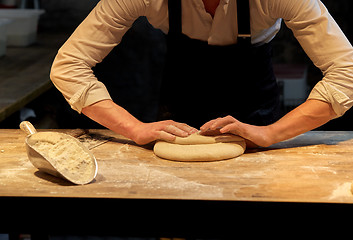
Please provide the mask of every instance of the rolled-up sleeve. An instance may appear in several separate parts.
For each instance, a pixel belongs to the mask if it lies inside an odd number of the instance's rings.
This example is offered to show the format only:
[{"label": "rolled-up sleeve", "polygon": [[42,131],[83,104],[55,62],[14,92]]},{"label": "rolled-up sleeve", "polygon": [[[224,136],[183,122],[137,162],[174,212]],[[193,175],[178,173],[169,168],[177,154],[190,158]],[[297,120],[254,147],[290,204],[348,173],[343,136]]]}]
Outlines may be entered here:
[{"label": "rolled-up sleeve", "polygon": [[295,36],[307,54],[313,62],[323,73],[324,77],[312,90],[308,98],[324,101],[331,104],[337,116],[341,116],[349,109],[353,106],[353,50],[352,46],[329,13],[325,6],[318,0],[302,0],[296,1],[288,0],[272,1],[273,14],[277,17],[283,18],[286,24],[293,32]]},{"label": "rolled-up sleeve", "polygon": [[53,63],[51,71],[51,79],[53,83],[63,95],[72,108],[80,113],[83,108],[102,100],[111,99],[107,89],[94,75],[92,69],[96,64],[102,61],[115,46],[119,44],[123,36],[137,18],[144,15],[147,7],[145,0],[102,0],[97,5],[66,42],[60,49]]}]

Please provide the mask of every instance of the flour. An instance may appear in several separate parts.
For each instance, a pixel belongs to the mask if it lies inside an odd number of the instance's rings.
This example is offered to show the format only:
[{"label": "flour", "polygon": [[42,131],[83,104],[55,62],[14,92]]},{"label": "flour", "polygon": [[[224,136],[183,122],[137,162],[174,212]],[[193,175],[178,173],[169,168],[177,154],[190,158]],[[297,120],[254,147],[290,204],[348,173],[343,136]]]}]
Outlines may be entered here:
[{"label": "flour", "polygon": [[352,199],[353,196],[351,191],[351,187],[352,183],[350,182],[346,182],[344,183],[339,185],[334,189],[329,198],[329,200],[334,200],[338,201],[339,200],[343,201],[347,199]]},{"label": "flour", "polygon": [[40,133],[37,133],[31,136],[29,142],[28,142],[31,146],[34,149],[44,157],[66,178],[75,183],[79,183],[80,184],[89,182],[95,174],[95,165],[94,161],[88,151],[83,148],[77,140],[71,137],[64,134],[49,132],[44,132]]}]

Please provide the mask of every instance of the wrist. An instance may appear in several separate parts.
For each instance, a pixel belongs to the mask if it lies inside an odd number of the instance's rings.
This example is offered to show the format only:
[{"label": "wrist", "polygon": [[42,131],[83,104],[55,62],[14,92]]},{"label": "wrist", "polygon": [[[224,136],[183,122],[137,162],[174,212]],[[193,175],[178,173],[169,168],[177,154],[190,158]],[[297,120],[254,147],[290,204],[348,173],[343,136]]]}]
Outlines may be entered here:
[{"label": "wrist", "polygon": [[263,140],[263,147],[268,147],[278,142],[277,140],[278,134],[275,133],[275,128],[274,124],[271,124],[271,125],[260,127],[262,128]]},{"label": "wrist", "polygon": [[276,135],[274,132],[274,126],[272,125],[264,126],[260,126],[250,125],[245,123],[241,123],[242,125],[241,124],[239,135],[250,141],[247,145],[251,148],[256,147],[268,147],[275,143],[276,143]]},{"label": "wrist", "polygon": [[121,134],[130,139],[134,141],[135,142],[137,142],[137,140],[139,137],[139,133],[140,133],[142,128],[144,124],[144,123],[136,119],[125,123],[123,127],[120,127],[120,129],[124,129],[124,133],[121,133]]},{"label": "wrist", "polygon": [[126,110],[113,102],[114,101],[108,100],[103,100],[85,108],[81,111],[87,116],[93,120],[113,131],[124,136],[133,140],[138,130],[137,130],[143,123],[141,122],[133,116]]}]

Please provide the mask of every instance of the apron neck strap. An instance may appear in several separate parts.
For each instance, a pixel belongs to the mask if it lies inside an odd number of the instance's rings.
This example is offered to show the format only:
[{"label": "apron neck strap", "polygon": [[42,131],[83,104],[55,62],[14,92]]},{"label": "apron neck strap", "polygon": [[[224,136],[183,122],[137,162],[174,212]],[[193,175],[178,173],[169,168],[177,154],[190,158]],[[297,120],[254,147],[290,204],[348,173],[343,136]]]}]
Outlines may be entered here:
[{"label": "apron neck strap", "polygon": [[[238,29],[238,41],[251,41],[251,37],[250,16],[250,11],[249,0],[237,0],[237,7]],[[168,0],[169,27],[169,34],[171,35],[182,34],[182,13],[181,0]]]},{"label": "apron neck strap", "polygon": [[169,35],[174,35],[181,34],[182,32],[182,17],[181,0],[168,0],[168,4],[169,24]]},{"label": "apron neck strap", "polygon": [[249,0],[237,0],[237,8],[238,28],[238,39],[240,38],[244,39],[249,38],[251,38],[250,16],[250,9]]}]

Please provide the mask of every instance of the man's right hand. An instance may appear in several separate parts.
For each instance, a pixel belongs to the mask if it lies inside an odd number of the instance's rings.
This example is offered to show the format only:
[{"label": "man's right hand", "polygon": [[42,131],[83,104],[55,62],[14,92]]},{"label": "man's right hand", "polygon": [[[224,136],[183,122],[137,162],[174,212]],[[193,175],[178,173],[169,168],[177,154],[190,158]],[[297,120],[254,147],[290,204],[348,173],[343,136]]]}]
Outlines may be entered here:
[{"label": "man's right hand", "polygon": [[176,136],[185,137],[197,132],[198,130],[185,124],[172,121],[172,120],[150,123],[144,123],[138,120],[123,108],[116,104],[111,100],[103,100],[86,107],[81,112],[93,120],[115,132],[129,138],[138,144],[143,145],[158,140],[173,141]]},{"label": "man's right hand", "polygon": [[132,140],[136,142],[137,144],[142,145],[149,143],[156,140],[160,140],[171,141],[175,140],[176,136],[181,137],[186,137],[194,133],[198,132],[198,130],[185,124],[176,122],[171,120],[166,120],[168,121],[164,121],[149,123],[141,123],[136,126],[134,130],[134,134],[131,136]]}]

